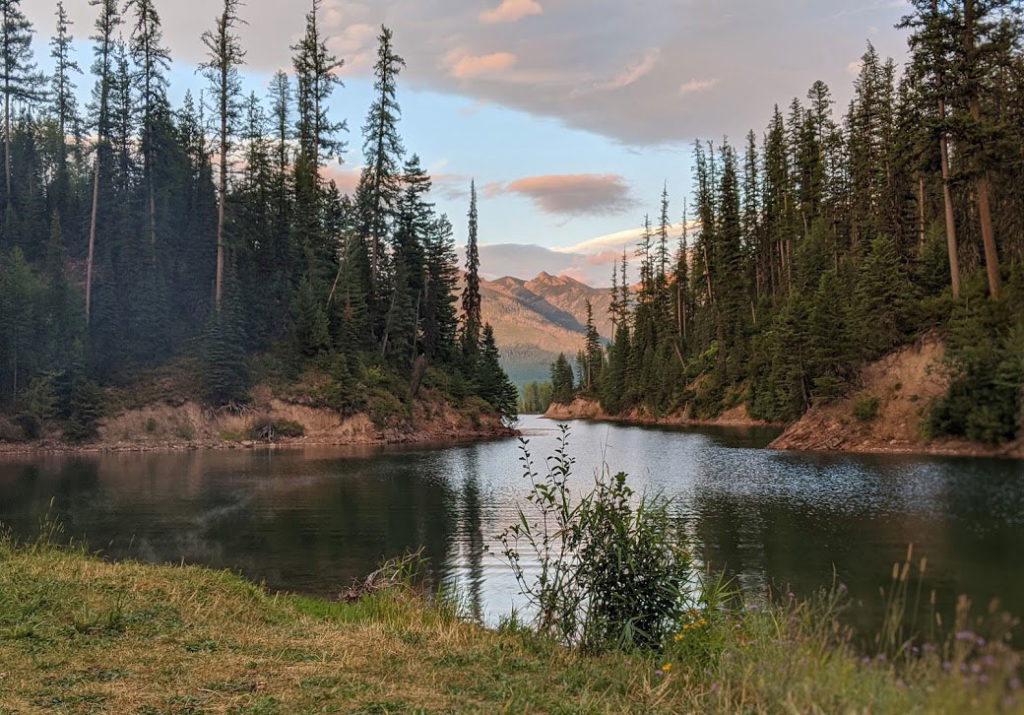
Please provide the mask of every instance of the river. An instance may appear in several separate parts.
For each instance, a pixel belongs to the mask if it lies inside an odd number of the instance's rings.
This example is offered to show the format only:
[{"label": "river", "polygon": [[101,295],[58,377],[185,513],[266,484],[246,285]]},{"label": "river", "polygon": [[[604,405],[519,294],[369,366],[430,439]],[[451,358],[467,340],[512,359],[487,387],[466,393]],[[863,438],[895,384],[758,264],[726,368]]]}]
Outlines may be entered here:
[{"label": "river", "polygon": [[[323,448],[13,456],[0,458],[0,521],[20,537],[32,537],[48,509],[64,526],[65,537],[80,540],[109,558],[197,564],[233,569],[274,589],[333,596],[386,559],[422,547],[436,579],[457,587],[471,608],[492,623],[519,603],[517,589],[494,536],[514,518],[516,505],[526,491],[516,439],[431,448]],[[727,573],[745,591],[808,594],[836,578],[850,588],[856,625],[868,632],[881,616],[880,586],[888,585],[893,562],[902,559],[910,542],[928,561],[926,588],[937,590],[941,605],[949,607],[957,594],[966,593],[981,605],[998,596],[1006,609],[1024,616],[1024,462],[943,457],[832,455],[775,452],[763,448],[775,433],[761,430],[672,430],[572,422],[569,451],[578,459],[573,484],[584,489],[602,464],[628,473],[635,491],[658,492],[672,498],[700,562]],[[556,423],[529,415],[519,425],[538,464],[554,450],[558,433]]]}]

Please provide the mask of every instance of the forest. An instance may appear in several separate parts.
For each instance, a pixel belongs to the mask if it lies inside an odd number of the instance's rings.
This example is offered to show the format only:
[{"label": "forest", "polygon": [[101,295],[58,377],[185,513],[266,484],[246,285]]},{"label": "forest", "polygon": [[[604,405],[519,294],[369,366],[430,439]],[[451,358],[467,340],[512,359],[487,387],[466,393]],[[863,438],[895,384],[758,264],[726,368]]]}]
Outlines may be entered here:
[{"label": "forest", "polygon": [[[207,58],[197,70],[206,83],[199,96],[188,94],[178,108],[167,101],[171,60],[154,0],[93,0],[92,64],[86,73],[74,59],[72,29],[62,2],[56,5],[56,32],[49,42],[52,75],[38,71],[35,32],[17,0],[0,0],[0,91],[3,95],[4,178],[0,206],[0,411],[7,413],[0,440],[34,439],[48,423],[60,424],[66,439],[89,439],[104,411],[104,389],[145,379],[148,369],[179,363],[200,374],[202,397],[209,406],[244,406],[256,380],[297,381],[309,369],[329,377],[312,396],[319,405],[347,414],[364,410],[368,388],[380,385],[393,396],[410,401],[428,384],[454,400],[480,398],[505,418],[515,418],[517,394],[499,364],[493,333],[480,319],[475,189],[469,210],[469,249],[463,290],[450,220],[430,203],[431,178],[401,139],[397,82],[406,63],[394,48],[392,31],[382,26],[378,39],[373,103],[361,128],[363,169],[355,196],[343,195],[324,169],[347,153],[347,124],[332,120],[329,104],[342,85],[338,72],[344,62],[330,52],[314,0],[301,38],[292,48],[292,68],[275,73],[266,96],[243,94],[241,76],[247,55],[237,31],[245,21],[241,0],[223,0],[213,24],[201,35]],[[77,88],[91,86],[91,99],[80,108]]]},{"label": "forest", "polygon": [[697,142],[694,147],[694,198],[682,207],[683,235],[669,235],[673,219],[667,193],[654,220],[645,219],[643,238],[633,256],[639,275],[630,275],[630,257],[624,253],[613,277],[614,342],[606,350],[591,330],[574,366],[563,355],[552,367],[553,400],[567,403],[576,395],[599,400],[606,413],[620,416],[639,408],[654,416],[688,411],[693,418],[707,418],[744,403],[752,417],[770,421],[793,421],[815,404],[844,396],[857,386],[860,367],[927,334],[943,337],[951,380],[948,394],[931,407],[924,424],[929,436],[956,436],[992,444],[1013,440],[1024,420],[1024,127],[1024,60],[1020,3],[1012,0],[915,0],[900,26],[908,32],[910,53],[905,67],[881,58],[870,44],[862,58],[849,105],[837,120],[831,90],[819,81],[784,109],[776,105],[762,134],[751,131],[742,144]]}]

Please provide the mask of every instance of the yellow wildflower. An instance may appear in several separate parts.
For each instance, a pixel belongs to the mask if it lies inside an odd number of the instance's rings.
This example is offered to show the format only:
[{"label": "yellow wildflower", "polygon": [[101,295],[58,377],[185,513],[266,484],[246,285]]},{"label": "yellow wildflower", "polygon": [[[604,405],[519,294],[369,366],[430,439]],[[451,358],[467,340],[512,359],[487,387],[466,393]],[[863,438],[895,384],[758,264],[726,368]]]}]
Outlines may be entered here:
[{"label": "yellow wildflower", "polygon": [[672,663],[667,663],[662,666],[662,671],[666,673],[670,671],[672,667]]}]

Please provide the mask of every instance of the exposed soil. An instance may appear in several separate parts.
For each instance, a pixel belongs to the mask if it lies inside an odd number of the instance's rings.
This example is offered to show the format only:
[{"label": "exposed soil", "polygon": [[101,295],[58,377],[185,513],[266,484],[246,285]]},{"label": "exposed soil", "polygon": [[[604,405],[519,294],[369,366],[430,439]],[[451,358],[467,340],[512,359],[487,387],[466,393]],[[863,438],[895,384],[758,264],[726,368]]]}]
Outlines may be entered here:
[{"label": "exposed soil", "polygon": [[[937,337],[927,337],[916,344],[895,352],[864,368],[861,377],[861,388],[844,399],[824,405],[815,406],[771,444],[771,448],[780,450],[939,454],[971,456],[1024,457],[1024,445],[1020,441],[1007,445],[993,446],[952,439],[927,440],[923,435],[922,424],[934,402],[946,393],[950,380],[943,363],[944,345]],[[878,400],[877,416],[864,421],[855,416],[855,406],[873,398]]]},{"label": "exposed soil", "polygon": [[710,426],[747,428],[752,427],[782,427],[783,425],[769,423],[750,417],[744,404],[725,412],[717,418],[708,420],[692,419],[687,412],[661,417],[654,416],[642,408],[636,408],[628,413],[620,415],[610,415],[604,412],[597,401],[578,397],[570,404],[552,404],[545,414],[546,418],[557,420],[586,420],[620,422],[632,424],[675,426],[683,427],[690,426]]},{"label": "exposed soil", "polygon": [[252,439],[251,430],[256,423],[266,421],[298,423],[304,436],[275,438],[274,444],[291,446],[308,445],[360,445],[414,443],[439,443],[481,440],[513,436],[515,431],[503,425],[498,416],[473,403],[460,407],[454,407],[436,395],[428,394],[415,402],[409,416],[391,417],[376,425],[366,413],[344,416],[331,409],[309,406],[279,398],[266,387],[257,387],[251,404],[235,409],[213,409],[190,400],[177,403],[158,401],[142,407],[129,409],[101,420],[96,440],[81,444],[64,442],[58,434],[33,442],[19,443],[0,442],[0,453],[126,451],[180,450],[206,448],[240,448],[265,447],[268,443]]},{"label": "exposed soil", "polygon": [[[995,446],[948,438],[930,440],[923,436],[922,424],[934,402],[947,393],[949,378],[943,361],[944,345],[936,336],[929,336],[864,368],[859,389],[844,399],[814,407],[770,444],[770,448],[780,450],[867,453],[894,453],[992,457],[1024,458],[1024,439],[1005,445]],[[686,412],[659,418],[638,408],[625,415],[607,415],[596,401],[579,398],[568,404],[552,404],[544,417],[556,420],[591,420],[667,426],[782,427],[750,418],[745,405],[740,405],[711,420],[691,420]],[[878,400],[877,415],[869,421],[855,417],[855,405],[873,398]]]}]

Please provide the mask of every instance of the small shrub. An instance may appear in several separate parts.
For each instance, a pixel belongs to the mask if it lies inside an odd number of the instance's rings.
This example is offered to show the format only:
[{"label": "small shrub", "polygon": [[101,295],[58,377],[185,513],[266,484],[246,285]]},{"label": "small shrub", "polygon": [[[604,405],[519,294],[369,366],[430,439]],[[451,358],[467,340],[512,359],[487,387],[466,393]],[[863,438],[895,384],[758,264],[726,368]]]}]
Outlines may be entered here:
[{"label": "small shrub", "polygon": [[153,418],[149,418],[146,422],[145,427],[146,433],[151,433],[155,432],[158,426],[157,421]]},{"label": "small shrub", "polygon": [[[574,503],[568,487],[575,460],[568,454],[568,429],[563,425],[559,445],[544,477],[534,471],[525,439],[522,443],[524,474],[533,484],[526,501],[531,506],[518,508],[519,519],[501,535],[504,552],[523,593],[537,611],[539,630],[557,637],[567,645],[590,651],[658,649],[676,632],[696,603],[691,585],[690,559],[677,523],[670,518],[667,500],[643,496],[637,501],[624,473],[597,478],[594,490]],[[534,580],[528,579],[520,550],[530,550],[540,569]]]},{"label": "small shrub", "polygon": [[369,417],[376,428],[382,429],[392,425],[396,421],[401,420],[407,417],[406,406],[394,395],[387,391],[375,390],[369,408]]},{"label": "small shrub", "polygon": [[0,416],[0,442],[14,443],[23,441],[25,437],[20,427],[1,415]]},{"label": "small shrub", "polygon": [[878,398],[874,396],[867,396],[858,399],[853,408],[854,417],[860,421],[865,423],[873,421],[877,418],[879,411],[880,403]]},{"label": "small shrub", "polygon": [[305,432],[304,426],[298,422],[287,420],[274,420],[268,417],[264,417],[257,420],[250,428],[248,432],[248,437],[253,440],[265,442],[274,442],[281,438],[298,438],[304,436]]},{"label": "small shrub", "polygon": [[65,439],[74,442],[81,442],[91,439],[96,436],[99,420],[103,413],[103,394],[98,385],[90,379],[80,376],[72,379],[70,390],[70,410],[63,432]]},{"label": "small shrub", "polygon": [[278,434],[283,437],[288,438],[299,438],[305,436],[305,429],[303,425],[297,422],[289,420],[278,420],[275,423]]},{"label": "small shrub", "polygon": [[328,373],[331,379],[318,388],[316,397],[319,404],[337,411],[342,415],[350,415],[358,412],[365,408],[366,403],[364,390],[352,373],[349,362],[344,355],[338,354],[332,358]]}]

